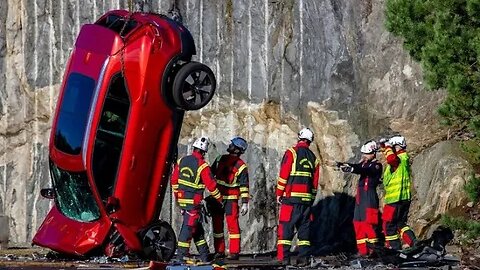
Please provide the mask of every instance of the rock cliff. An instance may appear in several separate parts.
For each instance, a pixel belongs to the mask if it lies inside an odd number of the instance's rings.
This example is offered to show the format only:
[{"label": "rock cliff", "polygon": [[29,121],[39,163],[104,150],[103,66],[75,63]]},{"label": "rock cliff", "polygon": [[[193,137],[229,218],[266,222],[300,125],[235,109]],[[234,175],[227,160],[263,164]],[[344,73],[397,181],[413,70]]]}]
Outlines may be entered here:
[{"label": "rock cliff", "polygon": [[[426,92],[423,87],[421,69],[401,48],[401,41],[389,34],[384,27],[384,1],[358,0],[351,1],[279,0],[145,0],[145,10],[165,14],[175,5],[196,42],[197,52],[195,59],[208,65],[216,72],[218,91],[212,102],[203,110],[187,113],[181,136],[181,154],[186,154],[192,137],[207,135],[213,140],[214,146],[208,157],[212,162],[218,153],[223,153],[231,137],[237,135],[245,136],[250,145],[245,157],[249,167],[252,195],[249,214],[241,219],[243,249],[248,252],[272,251],[275,247],[276,231],[276,207],[274,193],[280,160],[285,149],[295,143],[297,131],[303,126],[310,126],[317,135],[313,149],[323,162],[329,160],[356,161],[359,157],[359,146],[366,140],[401,133],[406,136],[410,151],[414,154],[412,169],[415,177],[416,199],[412,208],[411,222],[419,232],[427,230],[440,214],[464,202],[462,186],[471,168],[458,149],[457,143],[447,140],[448,130],[438,125],[435,109],[445,95],[441,92]],[[49,208],[49,202],[39,196],[40,189],[49,185],[47,145],[51,120],[65,64],[82,23],[92,22],[106,10],[122,8],[127,10],[127,1],[63,0],[5,0],[0,3],[0,213],[10,218],[9,234],[12,245],[29,242]],[[351,228],[352,199],[356,179],[322,165],[321,191],[317,198],[315,229],[315,243],[319,251],[352,247]],[[169,221],[173,215],[174,228],[179,226],[172,204],[166,203],[161,216]]]}]

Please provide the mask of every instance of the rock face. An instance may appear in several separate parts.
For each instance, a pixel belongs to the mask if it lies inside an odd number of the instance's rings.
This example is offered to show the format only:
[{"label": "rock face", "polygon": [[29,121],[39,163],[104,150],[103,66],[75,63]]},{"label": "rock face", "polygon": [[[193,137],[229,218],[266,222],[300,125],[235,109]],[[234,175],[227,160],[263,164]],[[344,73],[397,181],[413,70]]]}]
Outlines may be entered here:
[{"label": "rock face", "polygon": [[416,193],[415,202],[411,210],[417,220],[414,224],[418,234],[424,235],[430,227],[426,225],[436,222],[445,211],[467,203],[468,199],[464,196],[463,187],[473,170],[466,160],[462,158],[462,153],[457,142],[445,141],[437,144],[418,155],[413,162],[412,166],[413,176],[415,180],[414,186]]},{"label": "rock face", "polygon": [[[217,75],[218,91],[212,102],[200,111],[188,112],[182,129],[180,154],[187,154],[192,137],[210,135],[214,145],[208,156],[211,161],[224,151],[232,136],[241,135],[249,141],[250,146],[244,157],[249,166],[252,193],[249,214],[240,218],[243,250],[247,252],[274,251],[276,238],[276,207],[274,193],[280,160],[286,148],[295,143],[298,130],[303,126],[309,126],[314,130],[316,139],[312,148],[322,161],[331,160],[354,161],[359,159],[359,145],[368,139],[400,133],[407,137],[410,152],[415,153],[413,168],[418,195],[412,210],[412,222],[419,230],[437,215],[463,201],[461,186],[470,167],[452,142],[434,144],[446,138],[447,131],[438,126],[435,109],[443,97],[443,92],[427,92],[423,89],[420,67],[403,52],[400,41],[392,37],[384,27],[384,1],[244,0],[146,0],[144,9],[165,14],[175,6],[196,41],[198,55],[195,59],[210,66]],[[106,10],[128,7],[128,1],[60,0],[43,0],[21,1],[8,0],[0,2],[0,192],[0,213],[10,218],[10,242],[15,245],[29,242],[49,208],[49,202],[39,197],[39,189],[49,185],[47,148],[51,116],[54,109],[64,66],[81,25],[95,20]],[[317,197],[314,241],[318,250],[349,249],[354,245],[351,222],[356,179],[322,165],[321,191]],[[162,218],[169,220],[178,228],[178,212],[169,201],[163,208]]]}]

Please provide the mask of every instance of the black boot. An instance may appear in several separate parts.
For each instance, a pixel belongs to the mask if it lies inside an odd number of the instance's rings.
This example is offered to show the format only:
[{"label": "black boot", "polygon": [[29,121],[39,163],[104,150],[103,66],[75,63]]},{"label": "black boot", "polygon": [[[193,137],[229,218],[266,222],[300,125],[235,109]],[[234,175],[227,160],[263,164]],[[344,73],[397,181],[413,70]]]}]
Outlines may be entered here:
[{"label": "black boot", "polygon": [[309,265],[310,263],[309,258],[304,256],[300,257],[298,257],[295,265],[298,267],[304,267]]},{"label": "black boot", "polygon": [[227,259],[232,260],[238,260],[239,258],[239,254],[237,253],[231,253],[231,255],[230,253],[228,257],[227,255]]},{"label": "black boot", "polygon": [[215,253],[214,258],[215,259],[221,259],[225,258],[225,253],[221,252],[217,253]]}]

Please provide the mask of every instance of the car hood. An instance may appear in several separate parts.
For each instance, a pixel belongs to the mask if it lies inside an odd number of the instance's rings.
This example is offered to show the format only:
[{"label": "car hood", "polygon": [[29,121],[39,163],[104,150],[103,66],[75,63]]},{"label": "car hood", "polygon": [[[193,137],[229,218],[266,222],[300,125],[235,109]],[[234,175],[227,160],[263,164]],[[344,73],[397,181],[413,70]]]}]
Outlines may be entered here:
[{"label": "car hood", "polygon": [[112,223],[108,217],[101,217],[97,220],[92,222],[81,222],[67,218],[59,212],[59,211],[55,205],[50,211],[33,239],[33,244],[51,249],[58,252],[76,255],[85,255],[94,249],[101,246],[108,234],[112,225]]}]

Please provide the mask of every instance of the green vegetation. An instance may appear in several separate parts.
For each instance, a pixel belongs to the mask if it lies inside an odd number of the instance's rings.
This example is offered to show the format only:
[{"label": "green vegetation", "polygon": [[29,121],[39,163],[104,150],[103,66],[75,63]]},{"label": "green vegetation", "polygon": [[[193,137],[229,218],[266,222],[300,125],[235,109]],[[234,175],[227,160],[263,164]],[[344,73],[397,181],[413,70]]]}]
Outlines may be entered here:
[{"label": "green vegetation", "polygon": [[446,226],[450,227],[451,229],[460,231],[464,233],[465,233],[467,239],[476,239],[480,237],[480,222],[468,219],[461,217],[455,217],[448,215],[443,215],[442,218],[441,223]]},{"label": "green vegetation", "polygon": [[[478,138],[480,134],[480,0],[387,0],[386,25],[388,30],[404,39],[404,46],[413,58],[421,63],[424,71],[425,80],[429,89],[447,89],[447,97],[438,110],[443,117],[445,123],[461,127],[465,127]],[[478,157],[480,158],[479,140],[475,139]]]},{"label": "green vegetation", "polygon": [[473,202],[478,202],[480,198],[480,177],[475,177],[475,175],[472,175],[467,183],[465,184],[464,189],[469,199]]}]

